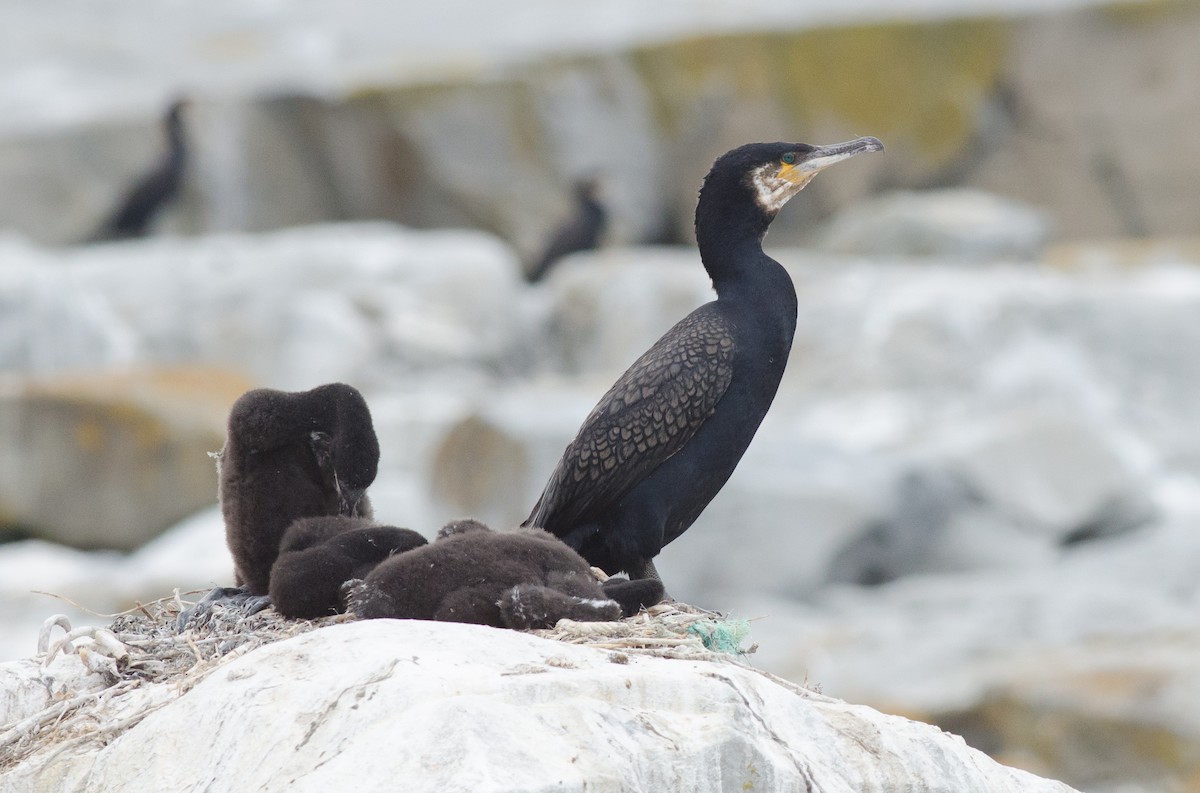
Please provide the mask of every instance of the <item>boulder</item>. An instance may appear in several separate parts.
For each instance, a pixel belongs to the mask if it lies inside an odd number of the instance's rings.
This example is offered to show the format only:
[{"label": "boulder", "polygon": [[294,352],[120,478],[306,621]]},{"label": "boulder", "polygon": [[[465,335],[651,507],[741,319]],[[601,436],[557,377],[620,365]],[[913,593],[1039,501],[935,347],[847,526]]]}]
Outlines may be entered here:
[{"label": "boulder", "polygon": [[877,477],[887,470],[863,458],[846,457],[821,463],[810,461],[784,466],[770,464],[775,452],[788,448],[802,455],[813,451],[802,438],[772,435],[769,428],[755,442],[758,448],[745,458],[729,483],[683,536],[670,544],[655,561],[671,595],[712,609],[724,609],[746,590],[792,598],[806,598],[826,586],[843,545],[864,525],[882,513],[884,506]]},{"label": "boulder", "polygon": [[[1187,171],[1178,165],[1200,158],[1200,141],[1187,132],[1178,109],[1184,82],[1176,77],[1200,70],[1200,52],[1184,43],[1193,41],[1200,22],[1200,9],[1193,3],[1115,4],[1059,15],[1036,15],[1022,21],[1014,30],[995,110],[999,111],[991,147],[984,143],[979,157],[970,168],[969,184],[1036,205],[1051,212],[1057,232],[1064,238],[1144,237],[1165,234],[1194,234],[1183,221],[1189,212],[1180,205],[1191,191]],[[1147,151],[1172,152],[1169,156],[1158,158]],[[1134,63],[1149,71],[1127,67]]]},{"label": "boulder", "polygon": [[[976,527],[976,522],[963,516],[977,512],[978,499],[966,482],[952,473],[935,469],[917,469],[901,475],[895,485],[894,499],[881,514],[873,516],[855,529],[852,538],[841,546],[826,568],[817,571],[818,580],[869,585],[878,584],[918,572],[944,569],[962,560],[953,558],[960,554],[981,555],[994,548],[992,543],[982,542],[990,535],[1003,534],[1005,540],[1011,541],[1011,534],[1001,522],[993,521],[967,536],[974,542],[962,542],[962,527]],[[1029,549],[1021,547],[1016,556],[1022,562],[1028,561]],[[953,542],[953,551],[947,552]]]},{"label": "boulder", "polygon": [[987,422],[948,420],[921,446],[910,450],[908,463],[897,461],[892,495],[881,511],[855,530],[828,568],[828,580],[864,584],[880,583],[906,575],[998,567],[1020,568],[1052,561],[1064,547],[1130,531],[1157,517],[1147,478],[1137,473],[1109,433],[1079,416],[1048,409],[1022,408],[992,414]]},{"label": "boulder", "polygon": [[[539,335],[548,348],[541,362],[556,374],[592,374],[610,377],[610,384],[676,322],[700,305],[716,298],[697,252],[679,247],[635,247],[610,249],[574,255],[560,263],[537,290],[548,305]],[[606,386],[595,394],[598,401]]]},{"label": "boulder", "polygon": [[[46,789],[115,793],[143,788],[148,777],[163,788],[188,790],[200,779],[221,789],[292,790],[364,789],[530,791],[802,789],[860,793],[897,790],[1070,791],[1068,786],[1002,766],[937,728],[838,701],[773,679],[741,664],[659,658],[594,649],[480,626],[411,621],[378,620],[330,626],[260,648],[221,666],[183,696],[176,696],[102,741],[84,739],[59,751],[48,745],[0,774],[0,792]],[[94,710],[102,723],[105,709],[120,710],[124,696]],[[181,691],[170,682],[153,685]],[[142,699],[155,699],[143,686]]]},{"label": "boulder", "polygon": [[208,453],[218,451],[224,443],[224,423],[228,407],[248,386],[246,380],[223,371],[198,368],[149,368],[96,374],[23,379],[7,378],[0,392],[0,466],[0,519],[8,528],[76,547],[133,550],[200,508],[216,502],[216,474]]},{"label": "boulder", "polygon": [[1125,245],[1088,253],[1091,261],[1107,261],[1108,266],[1065,269],[1028,267],[1013,263],[966,271],[943,263],[922,265],[909,261],[836,257],[787,248],[771,252],[788,267],[799,292],[799,324],[789,364],[775,406],[790,404],[808,433],[822,432],[836,442],[889,448],[918,447],[932,436],[951,437],[939,428],[961,419],[984,427],[983,417],[1032,409],[1072,415],[1138,471],[1160,466],[1196,472],[1200,433],[1189,417],[1191,396],[1200,369],[1188,351],[1200,342],[1200,272],[1185,248],[1162,247],[1143,267],[1123,266]]},{"label": "boulder", "polygon": [[501,526],[514,526],[522,519],[519,498],[531,488],[528,478],[531,472],[526,453],[527,444],[476,416],[471,414],[449,430],[440,444],[433,462],[431,495],[435,500],[448,506],[452,514],[476,516],[486,522]]},{"label": "boulder", "polygon": [[14,236],[0,238],[0,253],[6,264],[0,272],[0,372],[26,373],[48,373],[66,370],[134,366],[141,351],[139,330],[119,314],[107,297],[108,292],[91,284],[78,289],[67,275],[63,257]]},{"label": "boulder", "polygon": [[956,189],[924,192],[892,192],[858,203],[839,211],[819,234],[819,244],[822,249],[837,253],[864,256],[914,256],[941,257],[961,262],[978,262],[1002,259],[1033,261],[1039,258],[1049,235],[1049,221],[1045,213],[1023,204],[973,189]]},{"label": "boulder", "polygon": [[1002,679],[994,679],[982,697],[964,709],[917,715],[957,734],[998,760],[1038,773],[1063,777],[1084,790],[1181,793],[1194,789],[1194,780],[1200,772],[1200,719],[1192,705],[1200,692],[1200,632],[1166,632],[1143,637],[1135,643],[1119,643],[1102,638],[1031,650],[1010,661]]},{"label": "boulder", "polygon": [[473,400],[465,412],[447,426],[434,443],[428,473],[430,495],[445,517],[472,515],[495,527],[514,527],[527,518],[562,453],[595,400],[608,388],[600,378],[591,378],[589,388],[570,388],[540,383],[489,393],[487,399]]},{"label": "boulder", "polygon": [[256,383],[296,391],[339,379],[364,387],[430,368],[520,368],[529,364],[521,343],[525,323],[518,268],[511,252],[494,238],[477,232],[416,232],[382,223],[294,229],[266,235],[216,236],[200,240],[167,239],[96,246],[56,254],[17,245],[0,304],[12,308],[0,322],[13,335],[0,342],[0,371],[58,372],[146,363],[163,365],[200,362],[242,372]]},{"label": "boulder", "polygon": [[958,471],[978,499],[986,503],[1029,532],[1047,534],[1053,541],[1063,542],[1082,533],[1109,534],[1133,528],[1153,516],[1145,480],[1134,472],[1131,461],[1123,459],[1116,443],[1099,428],[1080,417],[1053,410],[1024,409],[997,416],[992,424],[975,434],[958,427],[947,449],[948,464]]}]

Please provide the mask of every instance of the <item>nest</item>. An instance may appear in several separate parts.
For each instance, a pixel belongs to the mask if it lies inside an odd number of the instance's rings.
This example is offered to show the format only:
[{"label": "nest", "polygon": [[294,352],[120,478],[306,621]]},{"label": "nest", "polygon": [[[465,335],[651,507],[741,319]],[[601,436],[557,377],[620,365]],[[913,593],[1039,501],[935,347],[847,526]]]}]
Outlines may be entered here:
[{"label": "nest", "polygon": [[[119,615],[106,627],[73,627],[62,614],[47,619],[38,640],[38,657],[46,667],[60,654],[76,654],[85,668],[102,679],[100,688],[90,684],[83,693],[71,690],[52,692],[55,700],[37,713],[18,722],[0,726],[0,772],[42,749],[52,745],[56,753],[84,743],[106,744],[156,710],[184,694],[220,666],[260,646],[351,618],[341,615],[310,621],[286,620],[269,610],[248,617],[216,605],[206,621],[194,623],[185,633],[176,633],[175,626],[179,613],[189,604],[177,594]],[[65,633],[50,641],[58,627]]]},{"label": "nest", "polygon": [[[256,648],[330,625],[356,620],[353,615],[338,615],[312,620],[290,620],[269,609],[249,616],[216,604],[203,621],[194,621],[184,633],[175,632],[177,615],[190,604],[177,594],[119,615],[109,626],[73,628],[65,616],[48,618],[39,638],[38,656],[46,667],[59,653],[76,654],[87,669],[102,678],[102,687],[56,693],[56,700],[34,715],[13,724],[0,725],[0,772],[51,746],[54,754],[85,743],[103,746],[158,709],[186,693],[216,669]],[[616,622],[579,622],[563,619],[552,629],[530,631],[543,638],[610,651],[615,662],[627,662],[629,653],[690,660],[730,661],[755,650],[740,648],[749,627],[746,621],[731,620],[678,603],[657,605],[635,616]],[[66,634],[50,641],[57,627]]]},{"label": "nest", "polygon": [[554,628],[530,632],[544,638],[606,650],[643,654],[676,659],[718,661],[730,660],[753,653],[757,646],[742,650],[741,644],[749,632],[749,622],[745,620],[732,620],[676,602],[656,605],[632,617],[613,622],[577,622],[566,619],[560,620]]}]

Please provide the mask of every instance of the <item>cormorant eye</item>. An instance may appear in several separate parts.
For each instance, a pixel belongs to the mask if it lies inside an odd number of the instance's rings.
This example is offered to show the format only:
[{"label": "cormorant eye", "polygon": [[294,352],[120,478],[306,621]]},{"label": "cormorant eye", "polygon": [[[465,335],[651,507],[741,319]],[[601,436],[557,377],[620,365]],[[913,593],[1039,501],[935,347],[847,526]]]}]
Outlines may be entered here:
[{"label": "cormorant eye", "polygon": [[785,164],[790,166],[796,164],[797,155],[793,152],[789,152],[782,155],[781,161]]}]

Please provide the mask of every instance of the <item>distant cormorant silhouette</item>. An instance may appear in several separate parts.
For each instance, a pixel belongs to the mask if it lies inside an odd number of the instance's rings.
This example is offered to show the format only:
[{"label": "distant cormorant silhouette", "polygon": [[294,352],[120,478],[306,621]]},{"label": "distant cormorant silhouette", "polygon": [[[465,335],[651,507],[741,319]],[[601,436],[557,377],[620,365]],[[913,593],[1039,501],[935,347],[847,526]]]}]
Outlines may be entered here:
[{"label": "distant cormorant silhouette", "polygon": [[600,184],[598,180],[590,178],[576,181],[573,186],[575,203],[573,215],[553,231],[540,258],[527,275],[530,282],[540,282],[558,260],[574,252],[596,249],[607,226],[607,210],[600,198]]},{"label": "distant cormorant silhouette", "polygon": [[130,186],[121,202],[93,235],[93,241],[125,239],[145,236],[152,221],[161,209],[176,199],[180,191],[188,158],[188,149],[184,127],[183,112],[187,106],[187,101],[177,100],[170,105],[162,123],[168,148],[155,167]]}]

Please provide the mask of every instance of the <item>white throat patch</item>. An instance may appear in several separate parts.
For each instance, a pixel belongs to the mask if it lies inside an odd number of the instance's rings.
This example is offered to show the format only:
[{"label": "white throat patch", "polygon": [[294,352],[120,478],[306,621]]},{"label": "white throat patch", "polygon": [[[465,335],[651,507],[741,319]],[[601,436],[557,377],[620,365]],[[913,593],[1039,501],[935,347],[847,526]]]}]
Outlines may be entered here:
[{"label": "white throat patch", "polygon": [[803,188],[807,180],[800,184],[778,176],[778,166],[774,164],[765,164],[751,171],[748,178],[756,202],[764,212],[770,215],[774,215],[785,205],[787,201]]}]

